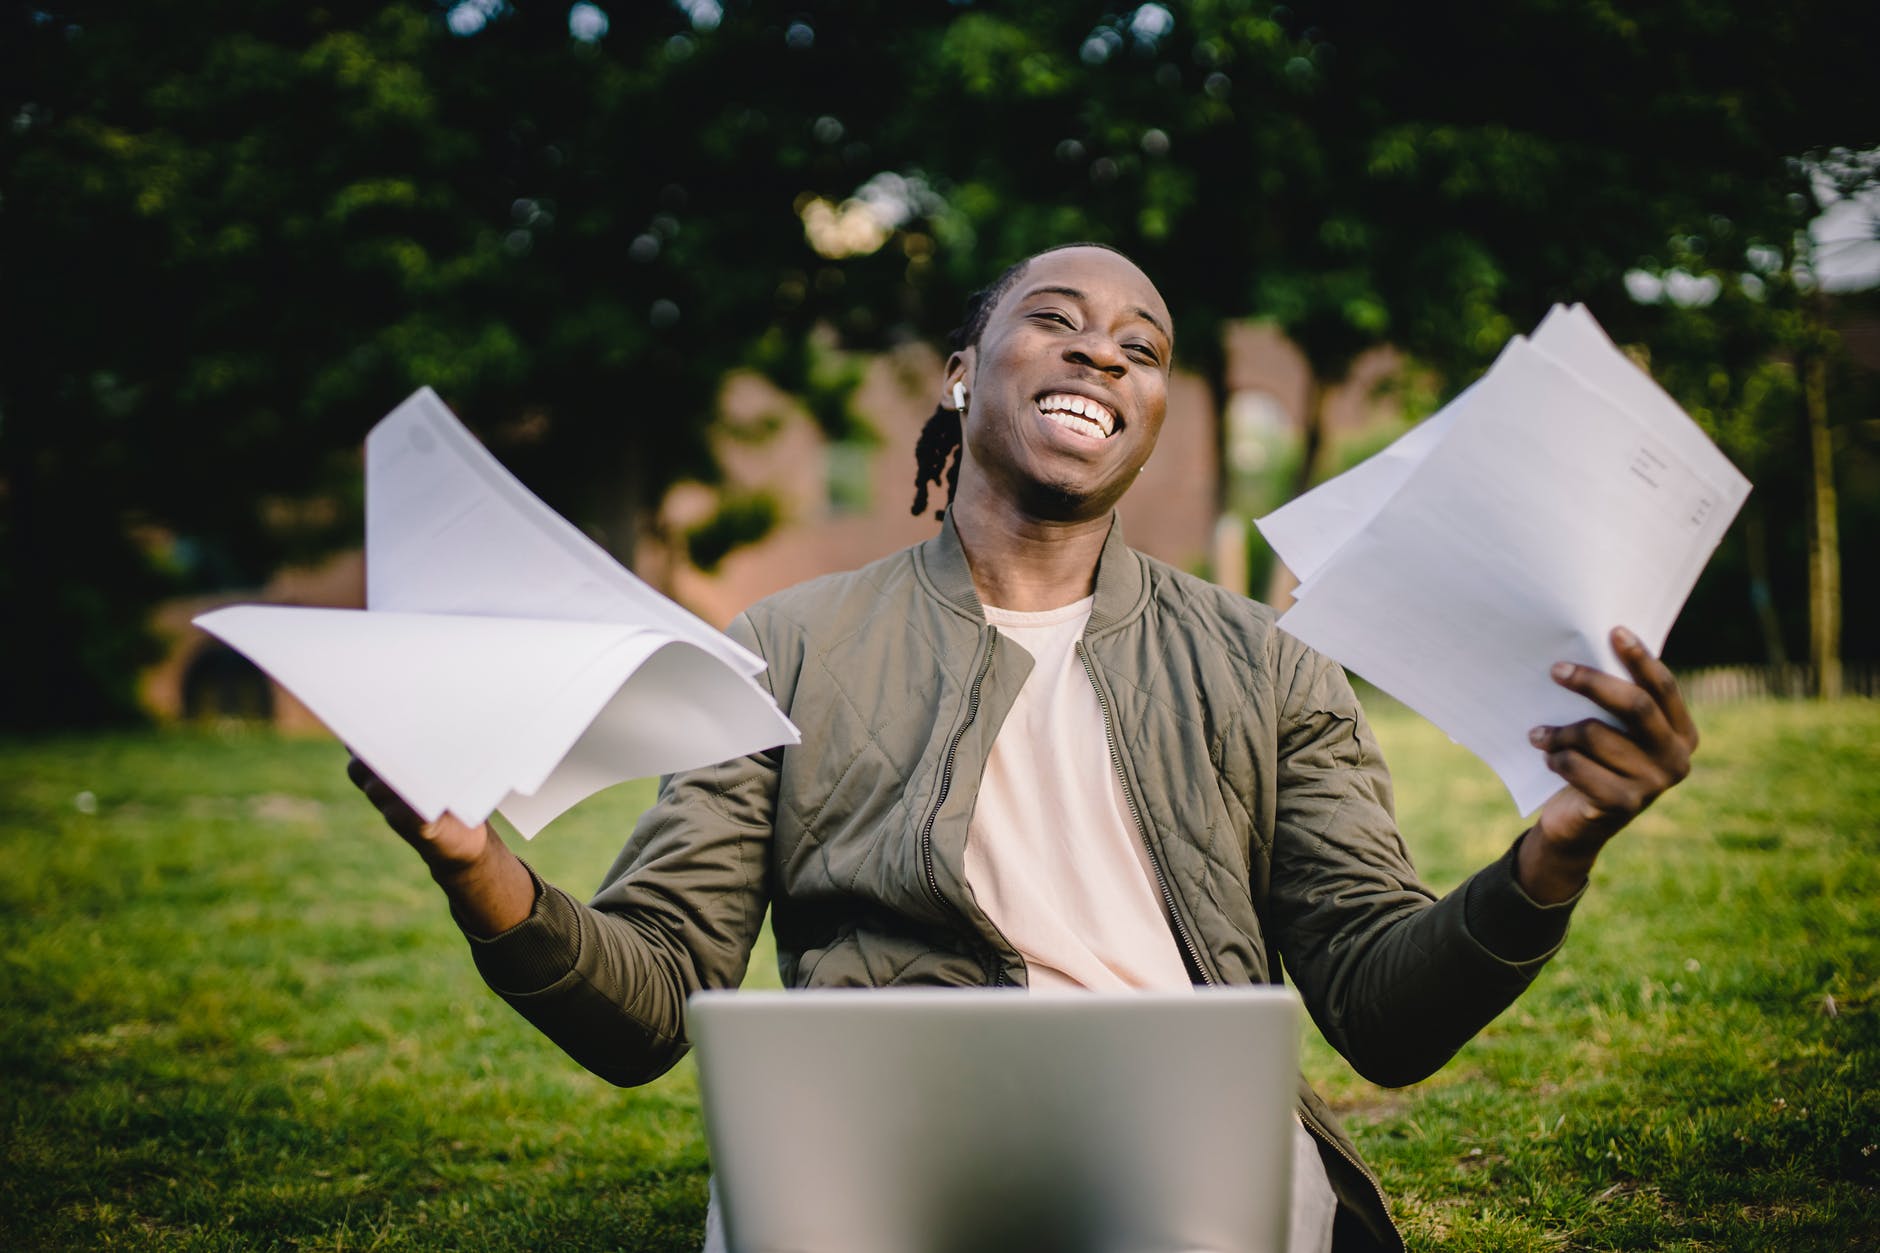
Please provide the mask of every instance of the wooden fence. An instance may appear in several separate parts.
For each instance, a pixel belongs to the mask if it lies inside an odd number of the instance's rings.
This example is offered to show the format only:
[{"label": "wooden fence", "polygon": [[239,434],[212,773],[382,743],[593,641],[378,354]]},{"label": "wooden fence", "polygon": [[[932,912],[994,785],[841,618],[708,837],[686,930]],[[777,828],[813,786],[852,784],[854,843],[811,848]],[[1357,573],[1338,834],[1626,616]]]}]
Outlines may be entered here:
[{"label": "wooden fence", "polygon": [[[1720,703],[1765,700],[1808,699],[1815,691],[1815,674],[1812,665],[1791,664],[1782,666],[1724,666],[1678,671],[1677,679],[1687,701],[1691,703]],[[1880,697],[1880,664],[1856,662],[1843,665],[1843,691],[1845,695],[1871,698]]]}]

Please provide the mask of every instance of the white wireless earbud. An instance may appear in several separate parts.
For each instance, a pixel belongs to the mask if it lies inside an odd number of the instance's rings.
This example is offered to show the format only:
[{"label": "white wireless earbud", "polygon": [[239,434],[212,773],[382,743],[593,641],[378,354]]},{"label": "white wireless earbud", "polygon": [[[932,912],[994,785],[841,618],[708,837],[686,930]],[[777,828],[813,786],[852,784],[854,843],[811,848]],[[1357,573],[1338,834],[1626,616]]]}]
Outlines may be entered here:
[{"label": "white wireless earbud", "polygon": [[952,391],[952,397],[955,402],[956,410],[963,414],[967,406],[967,402],[963,383],[955,382]]}]

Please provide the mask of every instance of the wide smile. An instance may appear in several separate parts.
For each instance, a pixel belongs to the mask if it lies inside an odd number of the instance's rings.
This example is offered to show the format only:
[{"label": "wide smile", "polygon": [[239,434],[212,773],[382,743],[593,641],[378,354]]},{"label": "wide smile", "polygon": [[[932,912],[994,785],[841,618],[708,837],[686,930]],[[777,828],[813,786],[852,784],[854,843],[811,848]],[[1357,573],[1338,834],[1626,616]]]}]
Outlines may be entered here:
[{"label": "wide smile", "polygon": [[1118,427],[1117,413],[1112,408],[1092,398],[1071,393],[1049,393],[1038,398],[1035,404],[1044,420],[1086,439],[1103,440],[1110,438]]}]

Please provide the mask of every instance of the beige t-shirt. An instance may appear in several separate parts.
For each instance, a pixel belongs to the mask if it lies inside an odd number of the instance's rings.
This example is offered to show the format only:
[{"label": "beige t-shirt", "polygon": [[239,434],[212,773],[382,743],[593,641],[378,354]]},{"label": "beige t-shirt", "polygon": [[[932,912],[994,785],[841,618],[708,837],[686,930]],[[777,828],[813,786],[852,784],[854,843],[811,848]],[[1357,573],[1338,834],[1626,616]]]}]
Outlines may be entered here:
[{"label": "beige t-shirt", "polygon": [[[979,905],[1026,962],[1029,986],[1035,991],[1190,990],[1190,976],[1173,936],[1146,847],[1125,800],[1095,689],[1076,648],[1090,617],[1094,596],[1055,610],[1019,613],[985,606],[986,620],[1034,657],[1035,665],[994,741],[969,827],[965,863],[967,881]],[[1296,1121],[1290,1253],[1328,1253],[1337,1202],[1311,1136]]]},{"label": "beige t-shirt", "polygon": [[1191,980],[1170,928],[1144,843],[1130,815],[1109,749],[1101,706],[1076,649],[1089,617],[1094,597],[1057,609],[1029,614],[986,607],[986,619],[1036,662],[998,734],[984,772],[969,830],[965,862],[966,876],[977,902],[1024,959],[1033,990],[1188,989]]}]

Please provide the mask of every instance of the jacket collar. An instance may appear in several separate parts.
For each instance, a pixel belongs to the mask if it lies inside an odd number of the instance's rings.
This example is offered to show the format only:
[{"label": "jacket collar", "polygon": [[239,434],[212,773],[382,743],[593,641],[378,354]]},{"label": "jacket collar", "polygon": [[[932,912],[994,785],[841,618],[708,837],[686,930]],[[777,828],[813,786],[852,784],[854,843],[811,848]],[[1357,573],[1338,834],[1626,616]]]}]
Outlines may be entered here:
[{"label": "jacket collar", "polygon": [[[1086,636],[1093,636],[1138,615],[1146,602],[1148,589],[1142,558],[1125,544],[1120,517],[1113,514],[1111,526],[1099,559],[1094,602]],[[972,580],[970,568],[949,510],[937,535],[916,547],[917,563],[931,592],[959,613],[983,624],[984,614]]]}]

